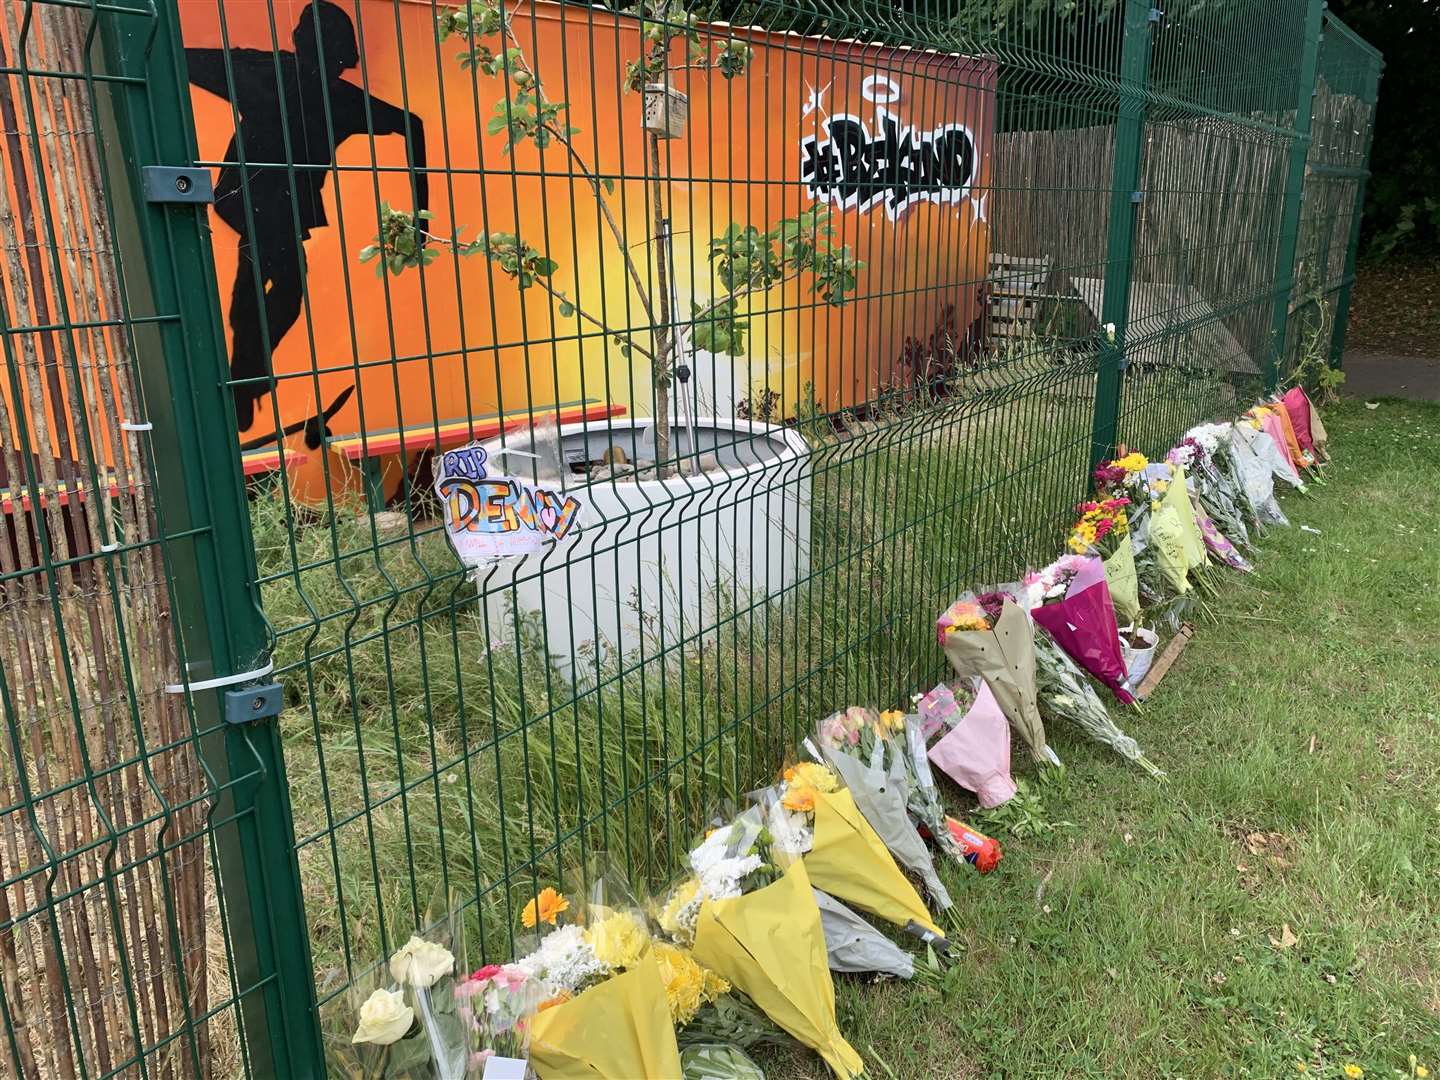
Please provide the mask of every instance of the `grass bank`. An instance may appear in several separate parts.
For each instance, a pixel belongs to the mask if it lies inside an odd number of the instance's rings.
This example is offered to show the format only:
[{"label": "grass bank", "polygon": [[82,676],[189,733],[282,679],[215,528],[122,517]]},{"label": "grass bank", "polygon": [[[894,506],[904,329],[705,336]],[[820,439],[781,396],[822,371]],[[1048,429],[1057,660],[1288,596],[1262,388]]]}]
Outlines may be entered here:
[{"label": "grass bank", "polygon": [[[1372,1077],[1410,1076],[1410,1053],[1440,1076],[1440,406],[1386,401],[1374,412],[1348,402],[1327,418],[1336,454],[1330,483],[1312,498],[1290,495],[1283,501],[1294,527],[1270,532],[1253,577],[1233,576],[1215,604],[1219,625],[1205,625],[1143,713],[1123,717],[1124,725],[1171,775],[1169,784],[1154,784],[1063,728],[1053,738],[1068,767],[1064,781],[1038,789],[1040,822],[1072,822],[1038,835],[1004,836],[1006,858],[990,877],[950,871],[964,953],[941,988],[845,979],[837,984],[841,1025],[880,1077],[1342,1077],[1350,1064]],[[821,1077],[812,1058],[771,1057],[771,1076]]]}]

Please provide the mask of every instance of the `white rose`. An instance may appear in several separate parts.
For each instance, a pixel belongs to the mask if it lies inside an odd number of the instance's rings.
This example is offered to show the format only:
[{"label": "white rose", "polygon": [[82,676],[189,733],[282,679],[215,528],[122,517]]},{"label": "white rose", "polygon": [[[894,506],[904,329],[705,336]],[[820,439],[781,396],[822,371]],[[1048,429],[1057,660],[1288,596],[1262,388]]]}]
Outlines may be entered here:
[{"label": "white rose", "polygon": [[392,977],[402,984],[407,984],[420,988],[429,988],[443,977],[453,972],[455,957],[441,946],[412,935],[409,941],[390,958],[389,966]]},{"label": "white rose", "polygon": [[362,1005],[360,1011],[360,1022],[352,1038],[352,1044],[369,1043],[382,1046],[392,1044],[406,1034],[413,1023],[414,1011],[411,1007],[404,1005],[404,992],[376,989]]}]

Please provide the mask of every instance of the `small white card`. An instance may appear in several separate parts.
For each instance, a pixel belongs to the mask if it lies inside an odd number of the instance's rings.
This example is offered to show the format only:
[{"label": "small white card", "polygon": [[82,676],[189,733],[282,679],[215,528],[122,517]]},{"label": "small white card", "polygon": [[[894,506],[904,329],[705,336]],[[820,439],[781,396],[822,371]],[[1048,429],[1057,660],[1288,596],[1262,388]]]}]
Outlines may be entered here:
[{"label": "small white card", "polygon": [[481,1080],[526,1080],[528,1067],[527,1060],[506,1057],[493,1056],[486,1060]]}]

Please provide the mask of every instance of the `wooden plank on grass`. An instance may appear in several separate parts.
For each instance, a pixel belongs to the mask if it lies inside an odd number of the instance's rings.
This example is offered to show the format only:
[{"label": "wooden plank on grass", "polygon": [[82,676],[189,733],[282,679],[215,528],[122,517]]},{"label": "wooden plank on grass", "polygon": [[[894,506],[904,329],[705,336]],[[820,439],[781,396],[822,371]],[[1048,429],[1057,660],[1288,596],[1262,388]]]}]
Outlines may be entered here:
[{"label": "wooden plank on grass", "polygon": [[1145,677],[1137,691],[1135,696],[1147,701],[1150,695],[1189,643],[1194,633],[1193,626],[1187,622],[1182,625],[1177,633],[1168,643]]}]

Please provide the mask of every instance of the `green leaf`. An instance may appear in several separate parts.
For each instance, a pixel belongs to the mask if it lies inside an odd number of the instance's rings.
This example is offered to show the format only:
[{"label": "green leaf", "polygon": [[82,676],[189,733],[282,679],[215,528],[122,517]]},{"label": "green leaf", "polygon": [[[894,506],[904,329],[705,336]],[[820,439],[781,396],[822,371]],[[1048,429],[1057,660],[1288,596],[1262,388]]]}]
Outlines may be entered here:
[{"label": "green leaf", "polygon": [[600,178],[600,184],[608,194],[613,194],[615,190],[615,184],[613,179],[608,177]]},{"label": "green leaf", "polygon": [[574,316],[576,312],[576,308],[567,301],[562,299],[559,303],[558,307],[559,313],[562,317],[567,318]]},{"label": "green leaf", "polygon": [[532,266],[533,271],[537,276],[548,277],[552,275],[558,267],[558,263],[552,259],[541,257],[535,259]]},{"label": "green leaf", "polygon": [[503,116],[494,116],[487,124],[486,129],[488,134],[493,135],[497,134],[504,130],[507,126],[507,119]]}]

